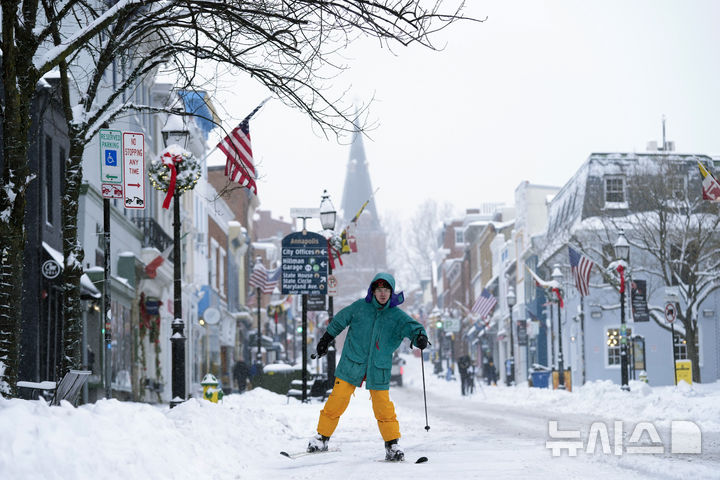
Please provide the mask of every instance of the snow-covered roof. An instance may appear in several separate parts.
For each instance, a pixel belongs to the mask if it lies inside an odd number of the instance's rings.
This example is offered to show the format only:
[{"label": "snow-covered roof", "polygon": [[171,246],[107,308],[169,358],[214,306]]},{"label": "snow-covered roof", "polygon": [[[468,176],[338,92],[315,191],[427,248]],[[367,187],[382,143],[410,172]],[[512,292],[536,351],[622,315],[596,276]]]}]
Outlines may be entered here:
[{"label": "snow-covered roof", "polygon": [[[592,199],[588,196],[587,189],[589,184],[610,175],[622,175],[635,174],[650,175],[659,173],[664,161],[675,162],[687,165],[688,171],[692,171],[696,160],[707,162],[711,159],[706,155],[669,153],[634,153],[614,152],[612,153],[592,153],[548,204],[548,221],[543,244],[538,259],[540,265],[556,254],[556,252],[567,245],[573,235],[579,231],[599,228],[597,222],[588,219],[594,217],[599,207],[591,202],[602,200],[595,197],[603,193],[594,191]],[[628,206],[626,202],[621,208],[611,213],[618,218],[626,215]]]}]

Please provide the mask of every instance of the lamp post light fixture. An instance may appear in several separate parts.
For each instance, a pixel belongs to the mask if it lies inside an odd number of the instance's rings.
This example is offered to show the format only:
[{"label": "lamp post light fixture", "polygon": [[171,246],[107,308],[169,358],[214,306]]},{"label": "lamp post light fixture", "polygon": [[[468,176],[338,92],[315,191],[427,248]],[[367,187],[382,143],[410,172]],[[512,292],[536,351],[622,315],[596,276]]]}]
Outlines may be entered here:
[{"label": "lamp post light fixture", "polygon": [[509,312],[510,328],[510,368],[508,380],[508,385],[515,385],[515,376],[514,341],[514,327],[513,323],[512,312],[513,308],[516,303],[516,296],[514,288],[510,285],[506,298]]},{"label": "lamp post light fixture", "polygon": [[[625,282],[622,278],[620,289],[620,319],[621,323],[620,332],[621,370],[621,389],[625,391],[629,391],[628,378],[628,350],[627,333],[625,319],[625,301],[626,297],[625,290]],[[618,269],[622,277],[625,274],[624,270],[629,262],[630,250],[630,246],[624,234],[622,228],[619,232],[617,240],[613,246],[615,251],[616,257],[622,262]]]},{"label": "lamp post light fixture", "polygon": [[438,360],[435,364],[435,373],[442,373],[443,349],[442,351],[443,343],[443,328],[442,313],[437,306],[434,306],[429,315],[430,320],[434,324],[436,332],[436,342],[438,346]]},{"label": "lamp post light fixture", "polygon": [[[324,190],[320,205],[319,212],[321,224],[323,229],[330,232],[331,237],[334,233],[334,230],[336,225],[337,213],[332,203],[326,190]],[[334,385],[334,380],[336,357],[335,340],[333,339],[330,343],[327,354],[327,383],[329,389]],[[330,295],[328,290],[328,325],[333,321],[334,314],[333,296]],[[328,267],[328,276],[332,276],[332,266],[329,262]]]},{"label": "lamp post light fixture", "polygon": [[[186,391],[185,374],[186,370],[185,359],[185,348],[186,338],[184,334],[184,323],[182,314],[181,235],[180,203],[181,189],[176,187],[173,196],[173,273],[174,295],[174,318],[172,322],[171,347],[171,366],[172,398],[170,404],[171,409],[186,399]],[[162,130],[162,134],[166,149],[172,145],[177,145],[184,149],[187,145],[190,133],[182,117],[178,115],[170,115]]]},{"label": "lamp post light fixture", "polygon": [[321,201],[319,211],[320,219],[323,230],[334,230],[336,223],[336,211],[332,203],[326,190],[324,190]]},{"label": "lamp post light fixture", "polygon": [[[558,389],[565,389],[565,385],[564,378],[565,374],[564,369],[562,328],[561,315],[561,310],[559,298],[558,299],[558,315],[557,319],[558,323],[558,368],[559,372],[558,381]],[[561,289],[563,276],[559,266],[555,263],[552,274],[552,279],[558,283],[558,289]]]}]

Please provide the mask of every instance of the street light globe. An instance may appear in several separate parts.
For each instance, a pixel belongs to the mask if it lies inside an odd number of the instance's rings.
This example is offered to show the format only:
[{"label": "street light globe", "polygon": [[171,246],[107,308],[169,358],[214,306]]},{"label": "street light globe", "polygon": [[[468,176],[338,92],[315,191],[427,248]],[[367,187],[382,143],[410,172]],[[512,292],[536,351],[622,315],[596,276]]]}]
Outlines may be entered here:
[{"label": "street light globe", "polygon": [[561,283],[561,281],[563,277],[561,270],[558,264],[555,264],[551,275],[554,281],[555,280]]},{"label": "street light globe", "polygon": [[176,144],[183,148],[187,148],[187,142],[191,133],[186,125],[184,117],[176,114],[170,114],[167,119],[166,122],[161,131],[163,140],[166,147],[171,145]]},{"label": "street light globe", "polygon": [[336,222],[336,211],[327,193],[327,190],[324,190],[319,210],[320,212],[320,219],[323,229],[328,230],[334,230]]},{"label": "street light globe", "polygon": [[617,258],[627,261],[629,259],[630,247],[629,243],[626,238],[622,229],[619,232],[618,237],[614,245],[613,245],[615,252]]},{"label": "street light globe", "polygon": [[510,286],[508,290],[507,297],[507,303],[509,307],[513,307],[516,303],[516,296],[515,292],[514,287]]}]

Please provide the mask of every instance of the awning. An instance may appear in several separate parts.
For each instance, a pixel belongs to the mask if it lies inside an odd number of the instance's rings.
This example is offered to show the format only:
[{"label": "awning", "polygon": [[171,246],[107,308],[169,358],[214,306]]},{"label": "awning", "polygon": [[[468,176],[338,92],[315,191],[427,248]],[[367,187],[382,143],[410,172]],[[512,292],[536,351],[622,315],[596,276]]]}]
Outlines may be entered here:
[{"label": "awning", "polygon": [[96,299],[101,298],[102,294],[95,286],[87,274],[83,273],[81,277],[81,296],[86,295]]},{"label": "awning", "polygon": [[[87,274],[83,273],[80,280],[81,292],[81,296],[91,297],[96,299],[102,296],[101,292],[97,289]],[[62,253],[55,249],[45,242],[43,240],[42,245],[44,249],[52,259],[56,261],[60,266],[62,271],[64,268],[64,257]]]}]

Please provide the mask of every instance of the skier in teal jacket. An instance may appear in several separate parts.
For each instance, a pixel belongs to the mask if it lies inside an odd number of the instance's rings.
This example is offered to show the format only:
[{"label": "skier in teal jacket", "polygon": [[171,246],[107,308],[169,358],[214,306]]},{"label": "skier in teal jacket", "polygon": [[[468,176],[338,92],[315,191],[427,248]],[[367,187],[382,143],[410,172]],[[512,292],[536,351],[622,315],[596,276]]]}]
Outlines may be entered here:
[{"label": "skier in teal jacket", "polygon": [[422,350],[428,346],[427,334],[422,325],[397,307],[404,299],[402,292],[395,294],[395,281],[391,274],[378,273],[372,281],[366,297],[358,300],[336,314],[317,346],[318,356],[326,354],[331,341],[347,327],[348,330],[341,357],[335,373],[336,377],[334,387],[320,415],[316,436],[312,437],[308,445],[308,452],[327,450],[329,439],[337,426],[340,417],[345,410],[355,389],[365,381],[371,397],[380,432],[385,442],[386,459],[396,461],[404,459],[404,454],[398,445],[400,433],[393,403],[389,400],[389,386],[393,354],[404,338],[409,338],[412,345]]}]

